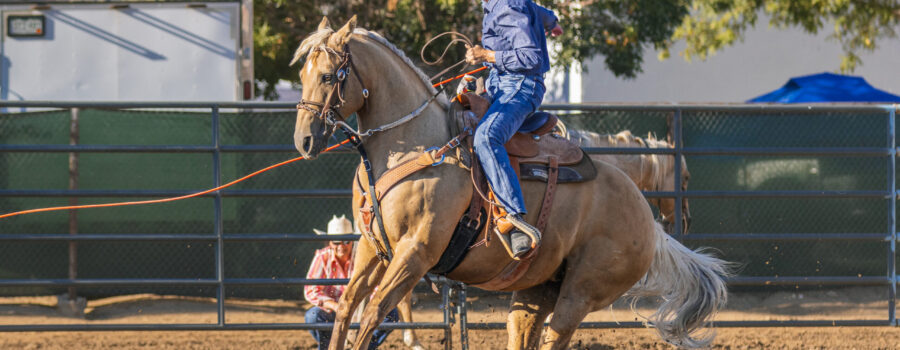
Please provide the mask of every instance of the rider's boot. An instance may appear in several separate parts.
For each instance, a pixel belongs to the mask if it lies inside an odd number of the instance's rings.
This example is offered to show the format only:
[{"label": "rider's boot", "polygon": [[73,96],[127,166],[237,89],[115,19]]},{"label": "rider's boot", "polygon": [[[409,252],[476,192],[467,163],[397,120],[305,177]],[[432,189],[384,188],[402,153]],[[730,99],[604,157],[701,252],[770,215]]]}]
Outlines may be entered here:
[{"label": "rider's boot", "polygon": [[519,258],[538,246],[540,245],[541,238],[541,234],[539,230],[527,222],[518,214],[508,214],[506,218],[515,228],[510,233],[510,247],[515,258]]}]

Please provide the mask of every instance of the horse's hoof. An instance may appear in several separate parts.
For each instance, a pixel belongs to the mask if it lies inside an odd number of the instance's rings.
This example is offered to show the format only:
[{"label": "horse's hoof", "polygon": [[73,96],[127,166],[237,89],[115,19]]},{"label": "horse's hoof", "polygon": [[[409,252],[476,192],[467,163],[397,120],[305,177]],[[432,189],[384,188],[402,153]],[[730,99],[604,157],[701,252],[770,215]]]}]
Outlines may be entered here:
[{"label": "horse's hoof", "polygon": [[514,258],[519,258],[529,252],[531,248],[531,238],[526,234],[516,229],[510,232],[510,241],[511,249],[514,255]]}]

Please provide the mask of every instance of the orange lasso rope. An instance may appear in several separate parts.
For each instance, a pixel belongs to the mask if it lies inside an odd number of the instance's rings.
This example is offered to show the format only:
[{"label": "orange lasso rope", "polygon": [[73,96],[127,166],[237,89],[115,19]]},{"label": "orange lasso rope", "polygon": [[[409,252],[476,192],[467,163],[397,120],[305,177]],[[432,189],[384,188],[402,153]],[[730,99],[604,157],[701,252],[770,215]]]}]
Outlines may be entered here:
[{"label": "orange lasso rope", "polygon": [[[112,207],[138,205],[163,203],[198,197],[227,188],[275,168],[280,167],[303,159],[305,158],[301,156],[272,165],[256,171],[240,178],[220,186],[199,192],[182,196],[150,200],[108,203],[98,204],[67,206],[52,207],[33,209],[14,212],[0,215],[0,219],[3,219],[15,216],[44,212],[66,210]],[[488,67],[481,67],[474,70],[434,84],[433,87],[437,87],[463,77],[468,74],[478,73]],[[350,140],[348,139],[325,149],[322,153],[328,152],[348,143]]]},{"label": "orange lasso rope", "polygon": [[483,66],[479,68],[457,76],[444,80],[433,85],[433,87],[437,87],[444,84],[448,83],[454,80],[459,79],[465,76],[466,75],[473,74],[479,72],[488,68],[487,66]]},{"label": "orange lasso rope", "polygon": [[[26,210],[0,215],[0,219],[21,215],[43,212],[80,209],[111,207],[137,205],[163,203],[197,197],[227,188],[255,176],[272,169],[304,159],[305,158],[301,156],[272,165],[256,171],[240,178],[220,186],[199,192],[182,196],[151,200],[122,202],[85,205],[52,207]],[[349,139],[324,149],[323,153],[330,151],[348,143]]]}]

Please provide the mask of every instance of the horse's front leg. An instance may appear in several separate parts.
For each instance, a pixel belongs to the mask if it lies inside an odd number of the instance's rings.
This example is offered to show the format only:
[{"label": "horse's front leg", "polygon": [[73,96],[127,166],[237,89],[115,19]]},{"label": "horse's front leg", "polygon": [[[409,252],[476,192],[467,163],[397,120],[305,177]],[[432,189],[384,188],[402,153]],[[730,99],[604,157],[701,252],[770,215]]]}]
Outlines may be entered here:
[{"label": "horse's front leg", "polygon": [[366,307],[361,321],[360,330],[357,336],[357,340],[354,344],[354,349],[366,349],[377,327],[390,311],[398,305],[402,298],[411,292],[418,281],[424,276],[431,264],[423,256],[425,250],[422,244],[412,239],[406,239],[399,242],[394,258],[389,265],[372,300]]},{"label": "horse's front leg", "polygon": [[376,256],[369,242],[360,240],[354,262],[354,270],[349,282],[340,298],[338,309],[335,316],[335,321],[329,346],[330,350],[342,349],[348,332],[353,312],[365,298],[371,294],[385,270],[385,266]]}]

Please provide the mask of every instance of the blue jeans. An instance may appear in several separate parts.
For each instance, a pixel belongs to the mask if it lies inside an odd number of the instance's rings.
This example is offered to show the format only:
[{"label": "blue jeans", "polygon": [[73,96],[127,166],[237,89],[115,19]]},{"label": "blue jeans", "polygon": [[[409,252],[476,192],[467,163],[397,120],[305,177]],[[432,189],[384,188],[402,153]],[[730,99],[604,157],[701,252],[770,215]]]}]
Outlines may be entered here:
[{"label": "blue jeans", "polygon": [[[335,314],[327,311],[318,307],[312,307],[305,313],[305,323],[333,323],[335,318]],[[310,332],[318,344],[318,350],[326,350],[329,346],[332,330],[323,331],[315,330],[310,330]],[[372,339],[368,347],[369,350],[373,350],[383,343],[392,330],[375,330],[373,334]],[[396,322],[400,319],[397,309],[393,309],[382,322]]]},{"label": "blue jeans", "polygon": [[525,121],[541,104],[545,91],[542,77],[510,73],[499,74],[493,69],[486,82],[486,89],[492,103],[475,132],[474,147],[489,183],[501,205],[509,214],[525,214],[526,210],[521,188],[515,171],[512,167],[504,145],[520,128]]}]

